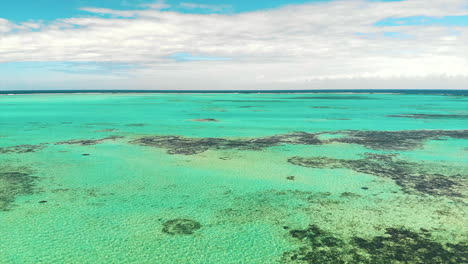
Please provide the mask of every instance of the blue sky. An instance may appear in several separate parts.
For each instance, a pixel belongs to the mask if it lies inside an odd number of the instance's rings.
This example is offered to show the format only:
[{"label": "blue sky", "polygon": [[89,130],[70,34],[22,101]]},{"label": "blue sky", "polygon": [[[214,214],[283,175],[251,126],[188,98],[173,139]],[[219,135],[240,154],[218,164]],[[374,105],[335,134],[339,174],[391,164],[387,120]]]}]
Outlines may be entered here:
[{"label": "blue sky", "polygon": [[[43,87],[59,88],[100,83],[104,89],[127,83],[136,88],[151,88],[152,83],[163,83],[168,87],[193,89],[192,85],[214,89],[209,85],[241,82],[251,88],[284,84],[305,87],[313,80],[388,78],[422,78],[438,76],[468,76],[468,56],[465,51],[468,40],[468,2],[463,0],[224,0],[30,0],[0,1],[0,89],[30,89],[32,84]],[[154,4],[165,5],[157,9]]]},{"label": "blue sky", "polygon": [[468,26],[468,16],[446,16],[440,17],[418,16],[414,16],[410,17],[391,17],[379,21],[374,25],[379,26],[402,26],[423,25],[429,25],[452,26]]},{"label": "blue sky", "polygon": [[[80,8],[89,6],[114,9],[119,10],[136,9],[140,9],[144,8],[144,4],[149,4],[155,2],[152,0],[51,0],[19,0],[9,1],[3,1],[0,5],[0,18],[3,18],[15,21],[36,20],[51,20],[76,16],[87,16],[87,12],[81,11]],[[207,0],[193,1],[198,4],[225,7],[218,10],[211,10],[200,8],[193,8],[189,9],[180,7],[180,3],[192,3],[192,1],[185,1],[167,0],[166,3],[172,6],[166,10],[188,13],[238,13],[277,8],[285,5],[317,2],[334,1],[332,0],[229,0]],[[425,24],[429,24],[433,23],[445,25],[462,25],[466,26],[468,23],[468,16],[449,16],[441,18],[427,17],[389,18],[390,19],[381,21],[376,25],[402,25],[395,22],[402,22],[409,25]],[[394,1],[405,1],[403,0],[370,0],[375,1],[389,2]]]},{"label": "blue sky", "polygon": [[[0,5],[0,17],[12,20],[22,20],[35,19],[52,20],[58,18],[63,18],[84,15],[88,15],[84,12],[79,10],[79,8],[89,6],[124,10],[137,8],[141,9],[144,4],[152,3],[155,1],[149,0],[59,0],[5,0]],[[199,13],[205,13],[209,11],[201,9],[190,9],[176,8],[181,3],[187,2],[207,5],[229,6],[233,8],[226,8],[226,12],[238,13],[278,7],[283,5],[292,4],[300,4],[314,1],[294,0],[214,0],[192,1],[180,1],[170,0],[165,2],[175,7],[168,9],[182,12]],[[330,0],[314,0],[316,1],[328,1]]]}]

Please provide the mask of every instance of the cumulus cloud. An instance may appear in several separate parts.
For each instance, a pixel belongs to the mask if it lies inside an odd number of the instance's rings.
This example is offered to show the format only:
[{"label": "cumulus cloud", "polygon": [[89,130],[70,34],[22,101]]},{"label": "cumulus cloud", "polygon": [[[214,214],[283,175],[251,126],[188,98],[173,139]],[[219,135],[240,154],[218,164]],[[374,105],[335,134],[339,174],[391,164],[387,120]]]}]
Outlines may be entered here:
[{"label": "cumulus cloud", "polygon": [[[253,89],[258,83],[305,84],[318,80],[328,80],[412,78],[443,76],[447,78],[457,77],[466,82],[468,75],[468,27],[420,26],[375,26],[376,22],[386,18],[420,16],[438,17],[458,15],[468,15],[467,0],[411,0],[392,2],[380,2],[360,0],[347,1],[343,0],[300,5],[292,5],[276,9],[236,14],[189,14],[160,10],[169,7],[163,2],[158,2],[144,10],[115,10],[89,7],[81,9],[90,12],[90,16],[56,20],[38,28],[27,30],[12,31],[13,27],[22,26],[0,18],[0,62],[37,61],[99,62],[106,63],[113,62],[135,64],[142,66],[131,70],[135,79],[145,84],[157,82],[173,86],[187,87],[181,78],[198,81],[202,85],[220,85],[224,82],[241,82]],[[178,62],[170,57],[179,53],[188,53],[200,56],[232,58],[228,61]],[[218,7],[187,3],[182,3],[183,8],[207,8],[216,11]]]}]

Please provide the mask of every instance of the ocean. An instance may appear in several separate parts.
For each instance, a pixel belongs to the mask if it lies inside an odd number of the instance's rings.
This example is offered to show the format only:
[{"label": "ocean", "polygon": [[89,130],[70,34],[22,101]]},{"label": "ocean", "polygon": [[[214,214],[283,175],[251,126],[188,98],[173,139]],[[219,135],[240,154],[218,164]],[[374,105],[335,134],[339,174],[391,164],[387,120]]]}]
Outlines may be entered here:
[{"label": "ocean", "polygon": [[96,91],[46,92],[42,93],[2,91],[0,102],[0,263],[292,263],[466,263],[466,212],[468,172],[468,91],[413,91],[403,90],[373,91],[283,92],[273,91],[266,93],[240,91],[221,93],[174,92],[164,93],[109,91],[103,94]]}]

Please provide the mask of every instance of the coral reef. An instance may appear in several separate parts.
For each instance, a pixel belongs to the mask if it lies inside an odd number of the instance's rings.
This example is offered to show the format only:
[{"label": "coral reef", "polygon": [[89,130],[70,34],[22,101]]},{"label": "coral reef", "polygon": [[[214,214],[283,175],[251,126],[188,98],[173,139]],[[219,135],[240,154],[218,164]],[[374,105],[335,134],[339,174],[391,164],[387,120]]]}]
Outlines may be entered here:
[{"label": "coral reef", "polygon": [[270,147],[287,144],[312,145],[321,144],[321,141],[313,134],[302,132],[259,138],[233,139],[215,138],[191,138],[179,136],[154,136],[142,137],[132,141],[129,143],[145,146],[150,146],[154,147],[165,148],[169,154],[194,155],[209,150],[233,149],[250,150],[259,150]]},{"label": "coral reef", "polygon": [[97,130],[93,132],[115,132],[118,130],[116,129],[103,129],[101,130]]},{"label": "coral reef", "polygon": [[313,106],[310,108],[321,109],[350,109],[348,108],[342,107],[322,106]]},{"label": "coral reef", "polygon": [[25,169],[20,168],[14,169],[10,169],[0,168],[0,211],[7,211],[11,209],[12,204],[18,196],[25,195],[33,194],[35,190],[35,184],[37,177],[31,175],[29,171]]},{"label": "coral reef", "polygon": [[292,97],[287,99],[309,99],[328,100],[371,100],[376,100],[376,98],[372,98],[367,96],[353,95],[349,95],[351,96],[308,96]]},{"label": "coral reef", "polygon": [[162,232],[167,234],[174,235],[190,235],[202,227],[201,224],[193,220],[187,219],[175,219],[167,221],[163,224],[163,227]]},{"label": "coral reef", "polygon": [[401,114],[399,115],[387,115],[387,117],[396,117],[403,118],[422,119],[467,119],[468,117],[468,115],[460,115],[452,114],[454,115],[444,114]]},{"label": "coral reef", "polygon": [[108,137],[107,137],[99,139],[74,139],[65,141],[57,142],[54,144],[59,145],[67,144],[72,145],[79,145],[83,146],[94,145],[99,144],[105,141],[118,139],[120,138],[124,138],[121,136],[110,136]]},{"label": "coral reef", "polygon": [[346,168],[354,171],[391,179],[402,188],[405,192],[412,193],[417,192],[437,196],[444,196],[461,197],[464,189],[466,186],[467,177],[462,175],[445,175],[428,170],[422,163],[412,162],[398,159],[396,154],[373,154],[367,153],[365,158],[356,160],[337,159],[325,157],[313,157],[309,158],[301,157],[293,157],[288,159],[289,163],[305,167],[318,168],[327,168],[331,169],[340,168]]},{"label": "coral reef", "polygon": [[431,235],[426,230],[419,232],[415,232],[402,228],[386,228],[385,235],[373,237],[372,239],[366,239],[358,237],[353,237],[348,241],[334,235],[321,229],[315,225],[311,225],[306,229],[294,229],[289,231],[289,235],[301,244],[300,248],[296,250],[285,252],[283,256],[283,262],[288,263],[305,263],[338,264],[342,263],[357,264],[376,264],[407,263],[422,264],[431,263],[435,264],[462,263],[466,263],[467,259],[467,245],[462,243],[457,244],[445,243],[447,244],[437,242],[431,239]]},{"label": "coral reef", "polygon": [[351,192],[344,192],[340,194],[340,197],[345,198],[351,199],[354,198],[360,198],[361,196],[361,195]]},{"label": "coral reef", "polygon": [[409,150],[422,147],[423,142],[429,139],[436,140],[440,140],[445,137],[468,139],[468,130],[416,130],[394,131],[371,131],[349,130],[344,131],[330,132],[328,134],[346,134],[348,137],[343,137],[330,139],[326,142],[336,142],[357,144],[362,145],[368,148],[379,150]]},{"label": "coral reef", "polygon": [[[242,150],[261,150],[270,147],[282,145],[314,145],[329,144],[335,142],[354,144],[359,144],[371,149],[382,150],[409,150],[422,147],[424,141],[429,139],[436,140],[442,140],[447,137],[456,138],[468,139],[468,130],[419,130],[397,131],[372,131],[344,130],[343,131],[323,132],[318,133],[296,132],[256,138],[194,138],[175,135],[166,135],[146,136],[138,138],[128,143],[145,146],[149,146],[167,149],[169,154],[194,155],[209,150],[239,149]],[[108,137],[100,140],[69,140],[67,144],[86,144],[84,145],[96,144],[103,140],[112,139],[112,137]],[[323,134],[342,134],[347,136],[321,140],[317,137]]]},{"label": "coral reef", "polygon": [[145,124],[137,123],[135,124],[128,124],[125,126],[136,127],[142,127],[147,125]]},{"label": "coral reef", "polygon": [[219,122],[219,120],[211,118],[207,118],[205,119],[193,119],[190,121],[203,122]]},{"label": "coral reef", "polygon": [[42,145],[19,145],[15,146],[7,147],[0,148],[0,154],[6,154],[17,153],[15,154],[29,153],[39,151],[46,147],[45,144],[40,144]]},{"label": "coral reef", "polygon": [[84,125],[93,126],[108,126],[117,125],[114,123],[88,123]]}]

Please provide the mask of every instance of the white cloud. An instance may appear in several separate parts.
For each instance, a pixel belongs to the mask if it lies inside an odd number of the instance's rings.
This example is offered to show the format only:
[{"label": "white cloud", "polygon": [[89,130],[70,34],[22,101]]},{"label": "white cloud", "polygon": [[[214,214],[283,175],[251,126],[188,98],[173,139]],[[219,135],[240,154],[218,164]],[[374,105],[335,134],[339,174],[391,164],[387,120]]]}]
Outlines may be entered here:
[{"label": "white cloud", "polygon": [[9,21],[5,19],[0,18],[0,33],[6,33],[8,32],[13,28],[14,24]]},{"label": "white cloud", "polygon": [[[468,27],[417,26],[375,27],[374,22],[390,17],[467,15],[466,0],[411,0],[395,2],[375,2],[357,0],[353,1],[336,1],[302,5],[294,5],[272,10],[227,15],[217,14],[186,14],[158,10],[167,7],[163,2],[157,2],[151,9],[139,10],[116,10],[97,8],[82,8],[92,14],[110,14],[114,18],[95,16],[57,20],[34,30],[23,29],[12,33],[12,22],[0,19],[0,62],[31,61],[77,61],[120,62],[138,64],[145,67],[131,70],[133,81],[142,87],[156,83],[165,87],[182,88],[196,84],[204,87],[212,85],[225,86],[225,81],[248,86],[252,89],[261,82],[297,85],[298,82],[307,85],[316,80],[377,79],[431,78],[439,76],[461,76],[461,81],[468,77]],[[220,62],[176,62],[167,58],[174,53],[190,53],[197,55],[232,58],[232,60]],[[385,36],[383,32],[396,32],[409,36],[402,38]],[[185,3],[185,8],[211,8],[193,4]]]},{"label": "white cloud", "polygon": [[188,3],[184,2],[179,4],[180,7],[186,9],[204,9],[209,10],[214,12],[218,12],[227,10],[232,9],[232,6],[228,5],[210,5],[206,4]]},{"label": "white cloud", "polygon": [[171,6],[164,1],[162,0],[149,4],[144,4],[140,6],[147,7],[153,9],[159,10],[161,9],[165,9],[170,7]]},{"label": "white cloud", "polygon": [[101,14],[106,14],[115,16],[126,17],[133,17],[137,15],[138,13],[138,11],[128,11],[114,10],[105,8],[101,8],[83,7],[85,8],[80,8],[80,10],[85,11],[90,13]]}]

